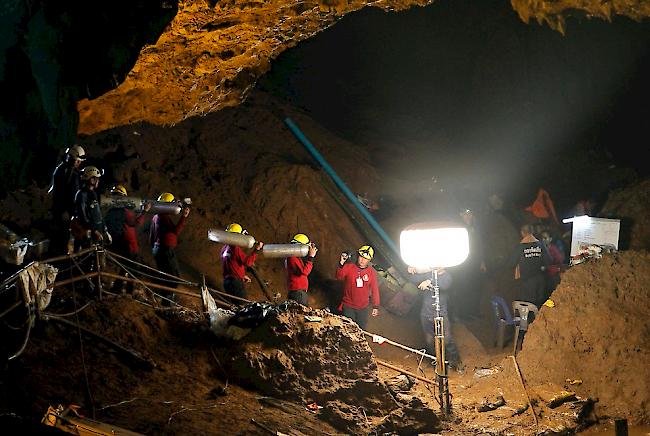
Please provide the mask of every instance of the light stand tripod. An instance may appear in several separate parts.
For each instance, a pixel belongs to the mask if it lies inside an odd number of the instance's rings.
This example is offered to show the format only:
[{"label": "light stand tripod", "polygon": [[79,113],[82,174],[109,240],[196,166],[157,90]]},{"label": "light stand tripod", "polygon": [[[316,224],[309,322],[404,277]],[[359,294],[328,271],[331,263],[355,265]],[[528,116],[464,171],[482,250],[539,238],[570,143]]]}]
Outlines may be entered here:
[{"label": "light stand tripod", "polygon": [[434,300],[432,304],[435,311],[434,324],[434,331],[435,335],[434,340],[435,348],[436,364],[435,368],[436,374],[436,378],[438,385],[438,394],[441,411],[445,414],[451,413],[451,405],[449,388],[448,383],[448,372],[447,363],[445,357],[445,344],[444,333],[445,331],[444,320],[440,312],[440,288],[438,284],[438,270],[434,268],[432,272],[432,280],[434,296]]}]

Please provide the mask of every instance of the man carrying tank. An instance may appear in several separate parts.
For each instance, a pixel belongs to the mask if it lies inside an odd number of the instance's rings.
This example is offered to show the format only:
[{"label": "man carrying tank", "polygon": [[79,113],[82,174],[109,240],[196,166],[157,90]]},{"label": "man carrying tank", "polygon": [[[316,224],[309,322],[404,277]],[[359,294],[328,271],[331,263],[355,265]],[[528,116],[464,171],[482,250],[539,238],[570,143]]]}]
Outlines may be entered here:
[{"label": "man carrying tank", "polygon": [[[109,209],[105,217],[105,223],[113,239],[111,250],[115,253],[133,261],[142,263],[136,230],[144,223],[145,217],[145,213],[151,209],[151,203],[147,202],[144,206],[143,210],[136,214],[135,212],[125,207],[113,207]],[[111,191],[111,195],[115,197],[127,197],[127,191],[124,186],[119,184],[112,187]],[[121,293],[123,285],[123,280],[116,280],[113,287],[114,291]],[[128,293],[132,293],[133,289],[133,283],[128,281],[127,288]]]},{"label": "man carrying tank", "polygon": [[309,306],[308,301],[308,290],[309,284],[308,277],[312,270],[314,259],[318,250],[314,243],[310,242],[309,238],[304,233],[297,233],[290,243],[308,245],[309,247],[308,255],[306,259],[294,256],[285,259],[285,268],[287,272],[287,281],[288,299],[295,301],[305,306]]},{"label": "man carrying tank", "polygon": [[[223,287],[225,292],[236,297],[247,299],[247,294],[243,283],[248,283],[252,280],[246,274],[246,267],[252,267],[256,259],[264,244],[263,242],[257,241],[251,252],[247,255],[241,247],[232,245],[224,245],[221,251],[221,256],[223,276]],[[227,232],[243,234],[248,234],[239,223],[230,223],[225,230]],[[240,304],[241,300],[234,303]]]},{"label": "man carrying tank", "polygon": [[[175,249],[178,244],[178,237],[185,225],[187,218],[190,213],[190,209],[186,207],[182,209],[180,218],[177,223],[174,223],[171,212],[163,212],[155,214],[152,219],[149,238],[152,248],[152,253],[158,269],[163,272],[176,277],[180,276],[178,263],[175,252]],[[173,203],[175,199],[174,195],[168,192],[164,192],[158,197],[157,201],[165,203]],[[163,304],[170,306],[176,295],[172,293],[169,297],[169,300],[163,300]],[[174,282],[169,283],[165,282],[166,286],[176,288],[178,284]]]}]

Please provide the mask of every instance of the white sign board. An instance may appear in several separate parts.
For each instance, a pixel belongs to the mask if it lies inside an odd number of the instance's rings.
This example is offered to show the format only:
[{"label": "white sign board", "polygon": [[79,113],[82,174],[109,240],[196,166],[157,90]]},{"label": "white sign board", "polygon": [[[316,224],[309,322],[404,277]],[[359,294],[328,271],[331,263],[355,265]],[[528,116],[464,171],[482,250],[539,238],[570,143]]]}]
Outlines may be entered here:
[{"label": "white sign board", "polygon": [[596,218],[585,216],[571,218],[563,222],[572,222],[572,235],[570,256],[574,256],[578,254],[581,246],[590,245],[608,245],[613,247],[618,251],[618,246],[620,226],[620,219],[614,219]]}]

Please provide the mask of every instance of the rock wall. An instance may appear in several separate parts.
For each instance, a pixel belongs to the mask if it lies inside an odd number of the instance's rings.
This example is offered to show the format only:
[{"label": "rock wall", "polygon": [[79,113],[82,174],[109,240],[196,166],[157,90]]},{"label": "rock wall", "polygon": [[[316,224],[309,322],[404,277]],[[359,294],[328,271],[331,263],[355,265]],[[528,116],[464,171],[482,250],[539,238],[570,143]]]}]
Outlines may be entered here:
[{"label": "rock wall", "polygon": [[[162,125],[175,123],[188,117],[206,114],[241,102],[260,76],[269,70],[271,61],[282,52],[332,25],[344,15],[370,5],[388,11],[399,11],[414,6],[426,6],[434,0],[354,0],[347,2],[337,0],[248,2],[234,0],[222,2],[191,0],[180,4],[178,13],[172,23],[155,44],[144,47],[134,68],[119,87],[94,100],[85,99],[79,102],[80,132],[86,134],[97,132],[108,128],[143,120]],[[622,15],[637,19],[650,15],[650,6],[642,0],[619,1],[614,4],[603,0],[556,2],[552,1],[512,0],[512,6],[526,23],[532,19],[549,24],[553,28],[564,31],[564,17],[578,13],[584,13],[591,17],[609,19],[614,15]]]}]

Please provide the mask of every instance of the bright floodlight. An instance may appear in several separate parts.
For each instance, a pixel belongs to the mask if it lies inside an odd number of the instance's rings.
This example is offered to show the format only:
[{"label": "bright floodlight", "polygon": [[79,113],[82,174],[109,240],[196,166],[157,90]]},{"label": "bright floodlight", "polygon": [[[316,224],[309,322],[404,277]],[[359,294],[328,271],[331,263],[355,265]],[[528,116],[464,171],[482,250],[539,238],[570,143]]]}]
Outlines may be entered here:
[{"label": "bright floodlight", "polygon": [[437,222],[430,222],[411,225],[402,231],[400,237],[400,249],[402,258],[407,265],[419,268],[435,268],[450,267],[461,264],[467,257],[469,253],[469,241],[467,229],[454,223]]}]

